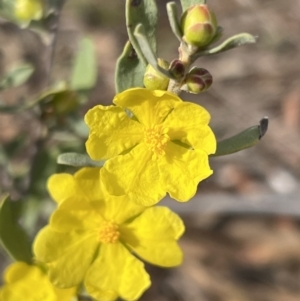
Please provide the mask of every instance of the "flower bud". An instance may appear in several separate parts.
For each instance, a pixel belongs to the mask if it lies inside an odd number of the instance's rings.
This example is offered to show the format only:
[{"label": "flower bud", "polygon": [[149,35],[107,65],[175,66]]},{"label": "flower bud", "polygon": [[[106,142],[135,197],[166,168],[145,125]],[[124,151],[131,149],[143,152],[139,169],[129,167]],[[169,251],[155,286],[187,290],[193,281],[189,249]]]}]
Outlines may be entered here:
[{"label": "flower bud", "polygon": [[24,22],[28,22],[32,20],[38,20],[42,17],[43,13],[43,8],[42,1],[40,0],[17,0],[15,1],[14,10],[14,16],[20,21]]},{"label": "flower bud", "polygon": [[185,72],[185,66],[181,60],[177,59],[175,59],[170,63],[169,70],[172,75],[177,79],[182,78],[184,76]]},{"label": "flower bud", "polygon": [[212,40],[216,34],[217,30],[217,21],[215,15],[212,11],[208,9],[207,5],[194,5],[185,11],[181,18],[181,27],[183,34],[183,40],[187,43],[197,47],[202,48],[208,45]]},{"label": "flower bud", "polygon": [[[169,82],[169,78],[164,75],[156,70],[149,64],[146,69],[143,82],[146,88],[152,90],[167,90]],[[167,70],[169,66],[168,62],[164,60],[159,58],[158,61],[158,65],[163,68]]]},{"label": "flower bud", "polygon": [[190,93],[197,94],[206,91],[211,85],[213,81],[212,75],[205,69],[203,68],[193,67],[190,71],[186,76],[185,82],[181,89]]}]

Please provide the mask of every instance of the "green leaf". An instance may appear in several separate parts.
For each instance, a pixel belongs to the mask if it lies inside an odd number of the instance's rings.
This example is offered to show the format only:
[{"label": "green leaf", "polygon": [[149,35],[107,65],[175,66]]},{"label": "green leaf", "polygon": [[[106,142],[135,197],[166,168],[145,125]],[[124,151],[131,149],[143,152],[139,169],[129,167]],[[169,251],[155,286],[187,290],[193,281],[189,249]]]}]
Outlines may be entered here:
[{"label": "green leaf", "polygon": [[57,159],[57,163],[60,164],[72,166],[77,167],[101,167],[104,165],[105,161],[97,161],[90,159],[87,155],[75,153],[66,153],[59,155]]},{"label": "green leaf", "polygon": [[93,43],[90,39],[85,38],[80,41],[79,48],[75,60],[71,78],[70,83],[70,87],[75,90],[87,90],[92,88],[95,86],[97,79],[97,62],[95,56],[95,51]]},{"label": "green leaf", "polygon": [[136,38],[140,48],[143,54],[146,58],[149,64],[157,71],[172,79],[174,78],[172,74],[167,70],[159,66],[158,63],[157,59],[150,46],[147,37],[146,37],[144,28],[142,24],[138,24],[134,32],[134,35]]},{"label": "green leaf", "polygon": [[26,64],[26,65],[19,66],[11,70],[7,73],[5,77],[0,83],[0,90],[17,87],[25,83],[30,77],[34,71],[34,68],[30,65]]},{"label": "green leaf", "polygon": [[241,33],[239,34],[231,37],[224,41],[223,43],[216,47],[195,53],[193,57],[196,58],[202,56],[204,56],[218,53],[222,52],[247,44],[256,43],[257,39],[257,37],[247,33]]},{"label": "green leaf", "polygon": [[194,5],[197,5],[206,4],[206,0],[180,0],[182,8],[183,13],[184,12],[190,7]]},{"label": "green leaf", "polygon": [[16,213],[19,209],[21,202],[13,202],[8,195],[5,195],[0,202],[0,238],[1,242],[11,257],[18,261],[23,261],[31,264],[33,256],[31,249],[31,244],[29,239],[23,228],[22,229],[18,222],[18,217]]},{"label": "green leaf", "polygon": [[130,88],[135,87],[144,87],[143,83],[143,79],[145,71],[145,66],[143,62],[139,59],[133,47],[130,42],[127,42],[125,46],[122,54],[119,58],[116,65],[115,81],[116,93],[119,93]]},{"label": "green leaf", "polygon": [[232,137],[218,142],[217,145],[217,149],[216,153],[210,156],[221,156],[231,154],[253,146],[258,143],[263,136],[264,136],[267,131],[268,127],[268,118],[266,117],[261,120],[259,125],[251,127],[236,135]]},{"label": "green leaf", "polygon": [[181,42],[182,38],[182,34],[183,35],[181,30],[179,21],[178,19],[178,15],[177,6],[175,2],[169,2],[166,7],[167,7],[168,18],[172,31],[179,41]]},{"label": "green leaf", "polygon": [[158,11],[157,6],[155,0],[126,0],[126,23],[129,39],[139,58],[146,66],[147,62],[143,54],[140,50],[139,46],[134,35],[134,30],[138,24],[143,24],[144,27],[147,34],[147,38],[151,47],[152,51],[156,54],[157,49],[156,40],[156,31],[158,19]]},{"label": "green leaf", "polygon": [[127,30],[130,42],[127,42],[122,53],[117,62],[116,67],[115,80],[116,92],[119,93],[127,89],[135,87],[144,87],[143,82],[144,73],[147,65],[147,61],[142,52],[134,35],[134,30],[137,24],[142,23],[147,33],[147,39],[153,52],[156,53],[156,36],[155,36],[158,18],[158,13],[155,0],[126,0],[126,22]]}]

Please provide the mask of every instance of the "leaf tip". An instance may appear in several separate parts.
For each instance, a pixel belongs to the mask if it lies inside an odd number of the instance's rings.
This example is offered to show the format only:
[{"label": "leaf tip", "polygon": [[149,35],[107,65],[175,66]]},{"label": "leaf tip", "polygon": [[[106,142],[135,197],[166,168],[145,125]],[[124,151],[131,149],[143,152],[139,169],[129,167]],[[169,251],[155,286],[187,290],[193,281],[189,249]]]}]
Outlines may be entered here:
[{"label": "leaf tip", "polygon": [[265,135],[268,129],[269,120],[268,117],[265,117],[260,120],[259,129],[260,133],[259,138],[260,139]]}]

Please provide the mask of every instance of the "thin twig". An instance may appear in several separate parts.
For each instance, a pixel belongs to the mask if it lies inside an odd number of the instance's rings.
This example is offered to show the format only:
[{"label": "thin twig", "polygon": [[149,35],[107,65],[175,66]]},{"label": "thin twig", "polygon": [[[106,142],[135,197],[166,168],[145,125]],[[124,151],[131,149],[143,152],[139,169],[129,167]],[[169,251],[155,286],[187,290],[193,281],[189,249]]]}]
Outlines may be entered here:
[{"label": "thin twig", "polygon": [[51,81],[51,76],[54,63],[55,51],[57,43],[60,24],[60,21],[62,9],[66,1],[66,0],[57,1],[56,10],[53,14],[53,18],[50,20],[50,24],[48,24],[48,30],[51,34],[51,41],[48,48],[49,54],[48,58],[49,58],[47,69],[47,79],[46,83],[47,87],[50,85]]}]

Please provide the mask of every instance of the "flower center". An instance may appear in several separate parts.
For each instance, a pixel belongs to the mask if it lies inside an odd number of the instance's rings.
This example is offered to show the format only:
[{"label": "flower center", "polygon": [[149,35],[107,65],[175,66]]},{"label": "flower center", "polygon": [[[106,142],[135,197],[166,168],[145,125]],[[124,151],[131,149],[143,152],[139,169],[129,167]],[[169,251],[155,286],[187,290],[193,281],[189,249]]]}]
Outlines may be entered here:
[{"label": "flower center", "polygon": [[105,243],[115,243],[118,241],[120,234],[119,230],[118,225],[112,222],[106,221],[104,221],[101,225],[101,226],[98,232],[98,238],[100,242]]},{"label": "flower center", "polygon": [[165,154],[165,148],[167,143],[170,139],[167,133],[169,129],[166,127],[161,126],[163,125],[157,125],[153,127],[146,129],[144,133],[144,140],[149,149],[153,152],[153,157],[151,158],[155,159],[159,156],[161,156]]}]

